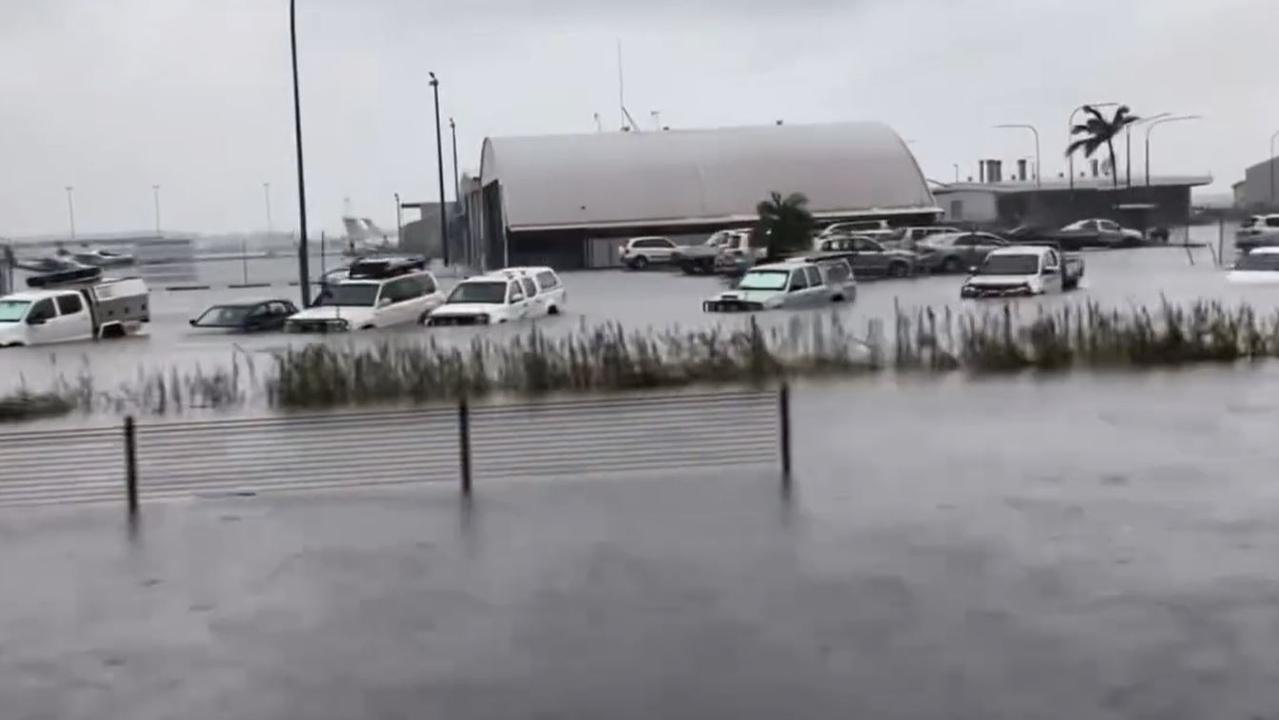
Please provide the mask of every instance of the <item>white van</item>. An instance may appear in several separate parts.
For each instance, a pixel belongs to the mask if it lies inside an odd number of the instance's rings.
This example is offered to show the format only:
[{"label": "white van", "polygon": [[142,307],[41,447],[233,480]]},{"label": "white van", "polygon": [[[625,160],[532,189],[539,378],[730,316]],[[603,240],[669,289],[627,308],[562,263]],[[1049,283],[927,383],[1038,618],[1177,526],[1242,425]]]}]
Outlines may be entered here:
[{"label": "white van", "polygon": [[444,304],[429,314],[425,322],[430,326],[473,325],[500,324],[550,315],[558,315],[565,306],[567,295],[564,286],[554,271],[546,267],[518,267],[508,268],[465,280],[455,287]]},{"label": "white van", "polygon": [[324,287],[313,306],[288,318],[284,326],[285,332],[340,332],[388,327],[419,322],[445,301],[434,275],[424,269],[425,261],[421,259],[367,258],[353,263],[346,279]]}]

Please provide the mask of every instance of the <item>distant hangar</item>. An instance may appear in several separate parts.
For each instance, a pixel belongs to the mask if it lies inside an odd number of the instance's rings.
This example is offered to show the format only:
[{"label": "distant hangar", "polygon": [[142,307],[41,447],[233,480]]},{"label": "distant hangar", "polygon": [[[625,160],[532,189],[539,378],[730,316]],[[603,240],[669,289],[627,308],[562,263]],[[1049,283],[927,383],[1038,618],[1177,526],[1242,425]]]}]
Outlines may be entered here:
[{"label": "distant hangar", "polygon": [[895,132],[881,123],[860,122],[529,137],[488,138],[483,144],[480,178],[471,185],[467,201],[471,235],[489,267],[513,264],[549,264],[563,269],[615,265],[619,239],[651,233],[696,240],[722,228],[750,225],[756,218],[756,205],[772,191],[805,193],[819,219],[896,218],[903,223],[929,222],[941,213],[911,152]]}]

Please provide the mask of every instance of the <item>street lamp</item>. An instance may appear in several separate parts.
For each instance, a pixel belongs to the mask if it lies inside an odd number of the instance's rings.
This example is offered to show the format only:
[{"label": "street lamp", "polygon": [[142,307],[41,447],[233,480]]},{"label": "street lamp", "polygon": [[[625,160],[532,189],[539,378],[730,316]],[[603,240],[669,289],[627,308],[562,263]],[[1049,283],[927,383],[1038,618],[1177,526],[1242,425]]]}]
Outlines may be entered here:
[{"label": "street lamp", "polygon": [[960,182],[960,168],[958,163],[953,163],[954,174],[956,183]]},{"label": "street lamp", "polygon": [[445,201],[444,167],[442,141],[442,132],[439,105],[439,82],[434,72],[429,72],[431,86],[433,91],[437,142],[437,158],[439,190],[439,207],[442,249],[442,259],[446,268],[449,264],[450,258],[448,236],[448,224]]},{"label": "street lamp", "polygon": [[1270,186],[1269,190],[1270,200],[1270,209],[1274,210],[1275,204],[1275,142],[1279,135],[1279,131],[1275,131],[1270,138],[1270,150],[1269,173]]},{"label": "street lamp", "polygon": [[1035,178],[1037,187],[1041,187],[1040,175],[1041,171],[1040,138],[1037,128],[1029,124],[1002,124],[994,126],[997,129],[1024,129],[1029,130],[1034,134],[1035,150]]},{"label": "street lamp", "polygon": [[396,207],[396,214],[395,212],[397,231],[397,243],[403,249],[402,228],[402,207],[400,195],[397,191],[394,196]]},{"label": "street lamp", "polygon": [[1140,119],[1135,122],[1129,124],[1125,129],[1125,137],[1126,147],[1125,151],[1126,161],[1126,187],[1131,190],[1131,131],[1133,127],[1160,120],[1171,115],[1169,112],[1163,112],[1155,115]]},{"label": "street lamp", "polygon": [[1202,119],[1201,115],[1182,115],[1165,117],[1155,120],[1146,126],[1145,147],[1145,164],[1146,186],[1148,190],[1151,186],[1150,151],[1150,135],[1154,128],[1164,123]]},{"label": "street lamp", "polygon": [[161,221],[160,198],[160,185],[157,184],[152,186],[154,199],[155,225],[156,233],[157,237],[161,236]]},{"label": "street lamp", "polygon": [[[1071,112],[1068,122],[1068,144],[1073,134],[1075,116],[1081,111],[1088,107],[1097,108],[1118,106],[1120,103],[1110,102],[1105,102],[1101,103],[1087,103],[1076,108]],[[1074,176],[1073,153],[1068,153],[1068,162],[1069,186],[1073,192],[1075,180]]]},{"label": "street lamp", "polygon": [[310,285],[308,248],[307,241],[308,237],[302,128],[300,113],[300,92],[298,76],[297,41],[295,11],[296,0],[290,0],[290,29],[294,110],[295,120],[295,138],[297,165],[300,225],[300,238],[298,249],[299,280],[302,304],[305,308],[310,305]]},{"label": "street lamp", "polygon": [[74,207],[73,196],[74,190],[74,186],[66,186],[65,189],[67,196],[71,242],[74,243],[76,239],[76,231]]}]

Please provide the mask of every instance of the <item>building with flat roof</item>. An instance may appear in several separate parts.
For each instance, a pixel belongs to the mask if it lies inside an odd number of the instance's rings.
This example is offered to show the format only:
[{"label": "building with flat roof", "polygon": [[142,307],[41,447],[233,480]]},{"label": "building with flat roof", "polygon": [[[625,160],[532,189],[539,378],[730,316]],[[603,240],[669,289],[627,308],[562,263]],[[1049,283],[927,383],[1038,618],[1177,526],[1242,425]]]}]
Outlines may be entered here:
[{"label": "building with flat roof", "polygon": [[1236,192],[1236,197],[1239,207],[1251,210],[1279,210],[1279,158],[1272,158],[1249,167],[1245,172],[1245,178],[1241,187]]},{"label": "building with flat roof", "polygon": [[1010,227],[1023,224],[1052,227],[1059,227],[1084,218],[1108,218],[1118,222],[1147,227],[1184,225],[1191,214],[1191,188],[1210,185],[1212,176],[1152,176],[1147,183],[1145,178],[1135,178],[1130,188],[1122,177],[1116,189],[1110,176],[1076,177],[1073,188],[1068,178],[1046,178],[1038,183],[1032,179],[990,182],[965,182],[934,185],[933,193],[943,211],[943,222],[950,223]]},{"label": "building with flat roof", "polygon": [[480,177],[470,186],[467,205],[487,267],[514,264],[548,264],[562,269],[616,265],[619,239],[652,234],[683,238],[703,237],[719,229],[752,225],[757,218],[756,206],[772,192],[806,194],[818,219],[895,218],[906,224],[932,221],[941,213],[911,152],[896,132],[879,123],[859,122],[528,137],[489,138],[484,141]]}]

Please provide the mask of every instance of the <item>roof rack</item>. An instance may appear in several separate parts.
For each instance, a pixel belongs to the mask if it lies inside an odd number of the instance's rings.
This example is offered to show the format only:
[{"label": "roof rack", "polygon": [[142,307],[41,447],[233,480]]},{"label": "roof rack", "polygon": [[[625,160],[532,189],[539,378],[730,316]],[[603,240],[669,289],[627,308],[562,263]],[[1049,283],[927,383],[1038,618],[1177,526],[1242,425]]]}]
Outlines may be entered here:
[{"label": "roof rack", "polygon": [[351,264],[348,274],[348,279],[383,279],[395,277],[425,270],[427,266],[427,261],[425,257],[370,257],[356,260]]},{"label": "roof rack", "polygon": [[102,277],[102,268],[85,266],[81,266],[57,271],[27,278],[26,283],[29,288],[42,289],[51,289],[71,285],[77,285],[92,284],[100,281]]}]

